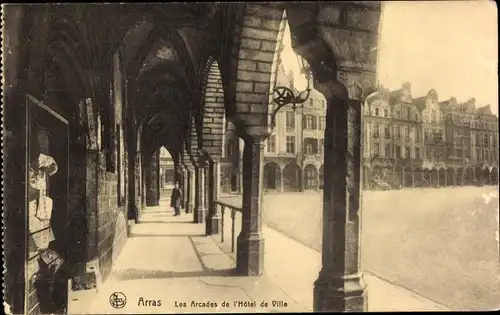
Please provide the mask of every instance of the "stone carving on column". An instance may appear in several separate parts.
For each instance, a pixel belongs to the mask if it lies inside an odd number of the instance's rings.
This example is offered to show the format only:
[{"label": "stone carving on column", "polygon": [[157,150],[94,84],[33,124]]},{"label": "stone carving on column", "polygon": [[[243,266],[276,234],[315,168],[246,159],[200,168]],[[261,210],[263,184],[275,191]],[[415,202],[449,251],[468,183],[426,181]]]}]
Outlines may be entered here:
[{"label": "stone carving on column", "polygon": [[264,270],[264,240],[262,230],[262,192],[263,170],[263,153],[264,141],[267,136],[254,136],[246,137],[243,155],[243,194],[242,229],[237,239],[237,268],[239,274],[246,275],[262,275]]},{"label": "stone carving on column", "polygon": [[209,190],[208,194],[209,206],[209,213],[207,217],[206,228],[206,234],[210,235],[219,234],[219,224],[221,217],[218,208],[215,204],[215,201],[219,199],[220,195],[220,176],[221,178],[220,162],[218,158],[214,158],[210,161],[209,172]]},{"label": "stone carving on column", "polygon": [[193,162],[195,174],[195,180],[196,184],[195,191],[195,195],[194,216],[193,223],[204,223],[205,221],[206,210],[205,207],[205,170],[208,166],[208,162],[205,156],[200,155],[193,158]]}]

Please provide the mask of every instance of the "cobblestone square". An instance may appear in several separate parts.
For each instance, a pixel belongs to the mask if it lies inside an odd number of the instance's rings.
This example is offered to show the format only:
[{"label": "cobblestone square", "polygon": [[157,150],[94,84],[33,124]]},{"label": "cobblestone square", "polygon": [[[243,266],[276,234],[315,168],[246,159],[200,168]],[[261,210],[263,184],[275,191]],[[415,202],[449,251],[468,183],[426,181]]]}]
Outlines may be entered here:
[{"label": "cobblestone square", "polygon": [[[362,268],[392,283],[404,287],[454,310],[481,310],[498,308],[500,299],[499,258],[498,242],[495,238],[498,231],[498,188],[492,186],[477,187],[426,189],[408,189],[388,191],[364,191],[362,202]],[[319,251],[321,247],[322,217],[322,192],[265,194],[263,198],[264,212],[264,221],[267,225],[300,242]],[[239,203],[238,197],[226,198],[226,200]]]}]

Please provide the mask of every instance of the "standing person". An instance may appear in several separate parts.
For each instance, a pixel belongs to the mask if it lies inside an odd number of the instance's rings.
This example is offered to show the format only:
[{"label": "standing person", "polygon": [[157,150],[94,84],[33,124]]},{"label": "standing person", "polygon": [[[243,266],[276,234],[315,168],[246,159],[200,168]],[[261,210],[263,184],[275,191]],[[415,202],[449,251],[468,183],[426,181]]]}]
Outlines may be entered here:
[{"label": "standing person", "polygon": [[174,208],[174,216],[176,216],[180,215],[180,211],[182,200],[182,192],[180,188],[179,187],[179,183],[177,182],[176,181],[174,189],[172,191],[171,197],[171,201],[170,206]]}]

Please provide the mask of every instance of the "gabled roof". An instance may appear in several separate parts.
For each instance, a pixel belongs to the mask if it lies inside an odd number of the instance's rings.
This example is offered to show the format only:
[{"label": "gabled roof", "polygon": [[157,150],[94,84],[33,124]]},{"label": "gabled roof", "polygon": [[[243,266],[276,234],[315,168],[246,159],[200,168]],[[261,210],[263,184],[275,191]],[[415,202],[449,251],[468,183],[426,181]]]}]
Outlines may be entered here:
[{"label": "gabled roof", "polygon": [[369,94],[366,99],[367,104],[371,105],[371,103],[375,100],[389,100],[389,90],[384,88],[383,86],[379,86],[379,88],[375,91],[374,92]]},{"label": "gabled roof", "polygon": [[393,105],[397,103],[401,100],[403,93],[403,89],[399,89],[394,91],[389,92],[389,102],[392,106]]},{"label": "gabled roof", "polygon": [[491,105],[487,105],[477,108],[476,112],[478,116],[494,116],[494,115],[491,111]]},{"label": "gabled roof", "polygon": [[421,111],[423,111],[426,107],[427,96],[421,96],[423,97],[414,98],[412,101],[415,106]]},{"label": "gabled roof", "polygon": [[455,97],[451,97],[450,99],[440,102],[439,103],[439,107],[440,107],[442,111],[450,110],[452,111],[456,111],[458,108],[457,101]]}]

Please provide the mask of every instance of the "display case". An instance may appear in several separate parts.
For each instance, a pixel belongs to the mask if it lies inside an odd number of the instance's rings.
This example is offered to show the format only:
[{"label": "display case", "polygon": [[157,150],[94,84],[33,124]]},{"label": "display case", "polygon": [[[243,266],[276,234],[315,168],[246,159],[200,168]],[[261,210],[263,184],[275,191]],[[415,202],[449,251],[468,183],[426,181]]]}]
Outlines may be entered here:
[{"label": "display case", "polygon": [[67,258],[66,240],[68,199],[68,172],[69,146],[68,121],[41,102],[29,95],[26,98],[26,159],[25,190],[26,194],[25,217],[26,246],[25,259],[25,314],[65,314],[67,307],[67,279],[65,262]]}]

